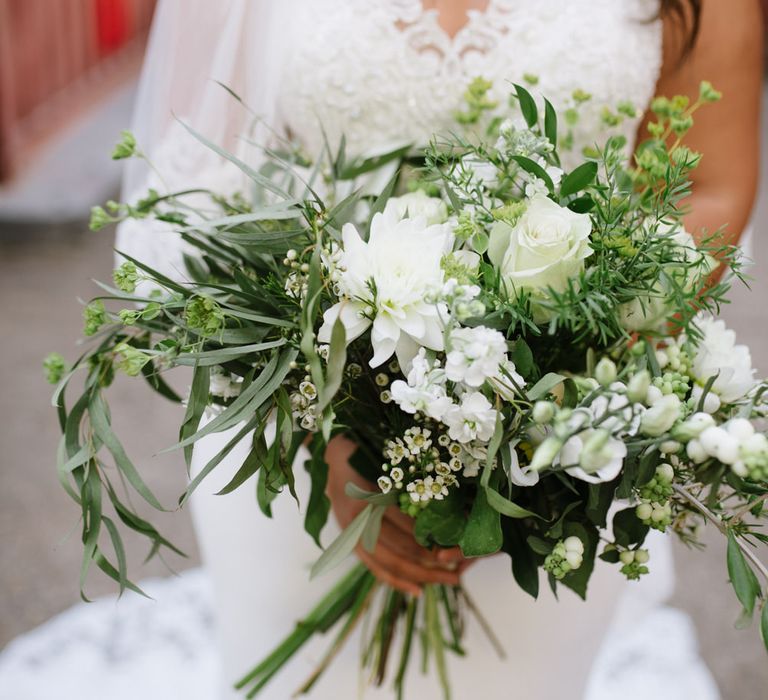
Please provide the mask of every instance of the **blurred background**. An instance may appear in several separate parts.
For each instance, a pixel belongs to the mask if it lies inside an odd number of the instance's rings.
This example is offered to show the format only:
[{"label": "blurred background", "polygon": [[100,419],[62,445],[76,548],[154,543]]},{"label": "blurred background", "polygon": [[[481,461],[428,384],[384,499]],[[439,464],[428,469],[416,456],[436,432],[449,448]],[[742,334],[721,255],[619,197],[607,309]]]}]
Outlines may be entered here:
[{"label": "blurred background", "polygon": [[[90,279],[110,279],[114,230],[89,233],[86,222],[90,206],[117,195],[121,169],[107,157],[121,130],[129,125],[135,85],[155,0],[0,0],[0,297],[3,301],[0,321],[0,649],[12,639],[79,601],[78,577],[80,550],[77,507],[58,485],[53,464],[59,432],[41,367],[42,358],[53,349],[72,359],[82,324],[79,298],[89,298],[96,290]],[[702,652],[721,689],[724,700],[764,700],[768,692],[768,662],[755,627],[740,632],[733,628],[740,609],[726,580],[724,544],[718,534],[708,527],[704,554],[677,546],[677,588],[672,604],[690,613],[698,630]],[[164,503],[173,503],[185,484],[185,468],[177,455],[152,456],[171,442],[179,423],[178,408],[148,395],[141,383],[122,380],[113,394],[114,421],[138,464]],[[722,315],[741,341],[750,345],[759,375],[768,376],[768,180],[763,177],[754,223],[752,290],[736,289]],[[188,512],[156,515],[166,535],[190,555],[167,563],[176,572],[199,564]],[[139,543],[129,542],[129,556],[136,576],[172,575],[160,561],[142,567]],[[90,597],[115,592],[110,580],[94,575],[87,588]],[[768,171],[768,149],[763,148],[763,175]],[[763,133],[768,126],[764,109]]]}]

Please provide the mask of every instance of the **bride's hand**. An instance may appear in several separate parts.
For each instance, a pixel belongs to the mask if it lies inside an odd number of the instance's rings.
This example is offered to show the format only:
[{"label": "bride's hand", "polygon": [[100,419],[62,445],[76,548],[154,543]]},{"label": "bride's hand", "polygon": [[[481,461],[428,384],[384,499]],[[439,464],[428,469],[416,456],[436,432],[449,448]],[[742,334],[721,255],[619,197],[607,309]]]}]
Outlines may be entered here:
[{"label": "bride's hand", "polygon": [[[421,546],[415,541],[413,533],[413,520],[392,505],[385,512],[382,522],[381,531],[374,552],[368,552],[359,544],[356,550],[358,556],[378,579],[404,592],[419,595],[424,584],[431,583],[458,585],[461,574],[472,561],[463,557],[458,547],[431,551]],[[348,497],[345,493],[346,483],[352,482],[367,490],[376,490],[375,486],[365,481],[350,465],[348,461],[355,449],[355,444],[340,435],[331,441],[326,452],[326,458],[330,467],[327,491],[335,516],[341,527],[346,527],[366,505],[363,501]]]}]

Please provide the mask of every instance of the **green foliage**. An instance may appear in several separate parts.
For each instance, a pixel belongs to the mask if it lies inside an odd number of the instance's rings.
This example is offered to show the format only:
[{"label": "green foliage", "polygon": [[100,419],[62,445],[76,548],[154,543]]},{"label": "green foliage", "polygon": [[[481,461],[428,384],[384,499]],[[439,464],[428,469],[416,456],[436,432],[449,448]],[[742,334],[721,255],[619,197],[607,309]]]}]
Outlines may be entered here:
[{"label": "green foliage", "polygon": [[46,381],[52,384],[58,384],[63,377],[67,370],[66,362],[64,358],[60,353],[52,352],[47,355],[43,362],[43,368],[45,373]]},{"label": "green foliage", "polygon": [[121,139],[115,146],[112,153],[112,160],[119,160],[129,158],[137,154],[136,147],[137,144],[134,135],[129,131],[125,130],[121,132]]}]

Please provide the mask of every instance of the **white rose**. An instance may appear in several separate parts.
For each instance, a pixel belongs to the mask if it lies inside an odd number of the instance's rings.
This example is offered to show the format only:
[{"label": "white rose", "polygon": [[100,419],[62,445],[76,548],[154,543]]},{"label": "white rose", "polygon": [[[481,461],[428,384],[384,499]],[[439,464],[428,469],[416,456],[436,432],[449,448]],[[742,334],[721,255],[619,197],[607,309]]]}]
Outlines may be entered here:
[{"label": "white rose", "polygon": [[371,340],[374,352],[369,366],[378,367],[396,353],[401,366],[407,366],[420,345],[435,350],[443,350],[443,328],[447,310],[439,305],[425,301],[433,291],[443,285],[442,257],[452,249],[453,235],[448,224],[427,225],[425,217],[397,220],[394,212],[374,215],[368,242],[362,239],[352,224],[346,224],[342,230],[343,251],[339,263],[340,272],[337,286],[342,300],[324,312],[324,322],[318,333],[319,343],[330,343],[332,329],[337,317],[345,325],[347,344],[360,336],[372,325]]},{"label": "white rose", "polygon": [[727,328],[722,320],[716,320],[710,317],[701,317],[697,322],[702,331],[703,337],[693,359],[692,373],[699,385],[706,385],[710,378],[717,375],[711,389],[727,404],[744,397],[756,384],[750,352],[748,346],[736,344],[735,333]]},{"label": "white rose", "polygon": [[514,296],[521,290],[526,289],[541,292],[548,287],[560,293],[566,289],[569,281],[583,269],[585,260],[591,253],[589,238],[591,231],[591,222],[588,215],[575,213],[557,204],[545,196],[537,195],[530,200],[526,210],[514,226],[502,221],[497,222],[491,229],[488,253],[491,260],[500,270],[503,282],[507,285],[507,292]]},{"label": "white rose", "polygon": [[443,224],[448,218],[448,209],[444,201],[439,198],[428,196],[422,189],[396,197],[392,197],[387,201],[384,211],[384,215],[394,215],[396,219],[424,217],[428,225]]}]

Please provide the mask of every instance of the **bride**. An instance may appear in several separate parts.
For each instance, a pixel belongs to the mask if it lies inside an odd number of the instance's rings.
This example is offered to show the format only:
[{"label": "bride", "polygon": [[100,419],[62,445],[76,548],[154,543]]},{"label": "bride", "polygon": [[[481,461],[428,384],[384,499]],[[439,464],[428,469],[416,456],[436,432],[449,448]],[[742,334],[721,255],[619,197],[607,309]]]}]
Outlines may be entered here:
[{"label": "bride", "polygon": [[[726,95],[722,102],[701,112],[687,145],[705,155],[697,174],[687,228],[696,235],[727,222],[730,241],[735,243],[747,221],[756,188],[757,128],[761,73],[761,21],[756,0],[402,0],[162,0],[157,16],[139,94],[135,135],[162,179],[132,163],[125,184],[129,201],[153,186],[175,190],[190,185],[233,191],[243,186],[238,172],[185,135],[175,116],[248,159],[258,157],[252,144],[288,134],[310,155],[320,154],[326,137],[334,149],[343,135],[350,155],[374,152],[396,143],[423,143],[432,133],[447,130],[468,81],[478,75],[493,81],[496,96],[503,98],[511,83],[526,80],[561,109],[571,106],[576,88],[590,94],[574,134],[576,152],[617,131],[633,141],[644,134],[644,112],[655,94],[696,94],[700,79],[710,80]],[[558,603],[547,591],[535,602],[515,586],[504,557],[471,563],[451,552],[437,556],[418,547],[393,514],[386,521],[375,553],[359,552],[376,576],[405,591],[417,592],[425,582],[457,583],[459,575],[492,624],[508,655],[499,660],[477,626],[468,627],[468,657],[451,659],[449,670],[457,699],[481,695],[489,700],[526,696],[541,700],[585,697],[590,669],[610,624],[628,630],[671,591],[668,545],[663,539],[652,547],[653,577],[632,587],[599,562],[586,604],[566,590]],[[202,484],[192,505],[203,558],[214,584],[222,672],[220,698],[236,698],[232,683],[272,648],[323,591],[325,581],[308,584],[308,567],[319,553],[302,529],[293,499],[277,499],[272,521],[261,515],[249,485],[224,498],[212,495],[230,478],[247,451],[244,443]],[[167,273],[183,278],[183,248],[156,223],[129,221],[119,231],[117,248]],[[356,477],[346,462],[353,445],[338,438],[327,453],[331,469],[329,490],[337,520],[344,526],[355,516],[357,504],[344,497],[343,484]],[[314,698],[358,697],[357,646],[353,638],[316,688]],[[309,647],[269,686],[262,697],[285,700],[312,670],[324,647]],[[213,435],[198,444],[192,463],[198,469],[231,438],[230,433]],[[408,687],[414,697],[437,698],[430,682],[415,672]],[[604,110],[630,102],[619,124]],[[367,692],[366,698],[391,697],[387,688]],[[236,91],[252,113],[217,83]],[[248,131],[255,112],[260,118],[256,129]],[[335,533],[325,532],[326,545]]]}]

